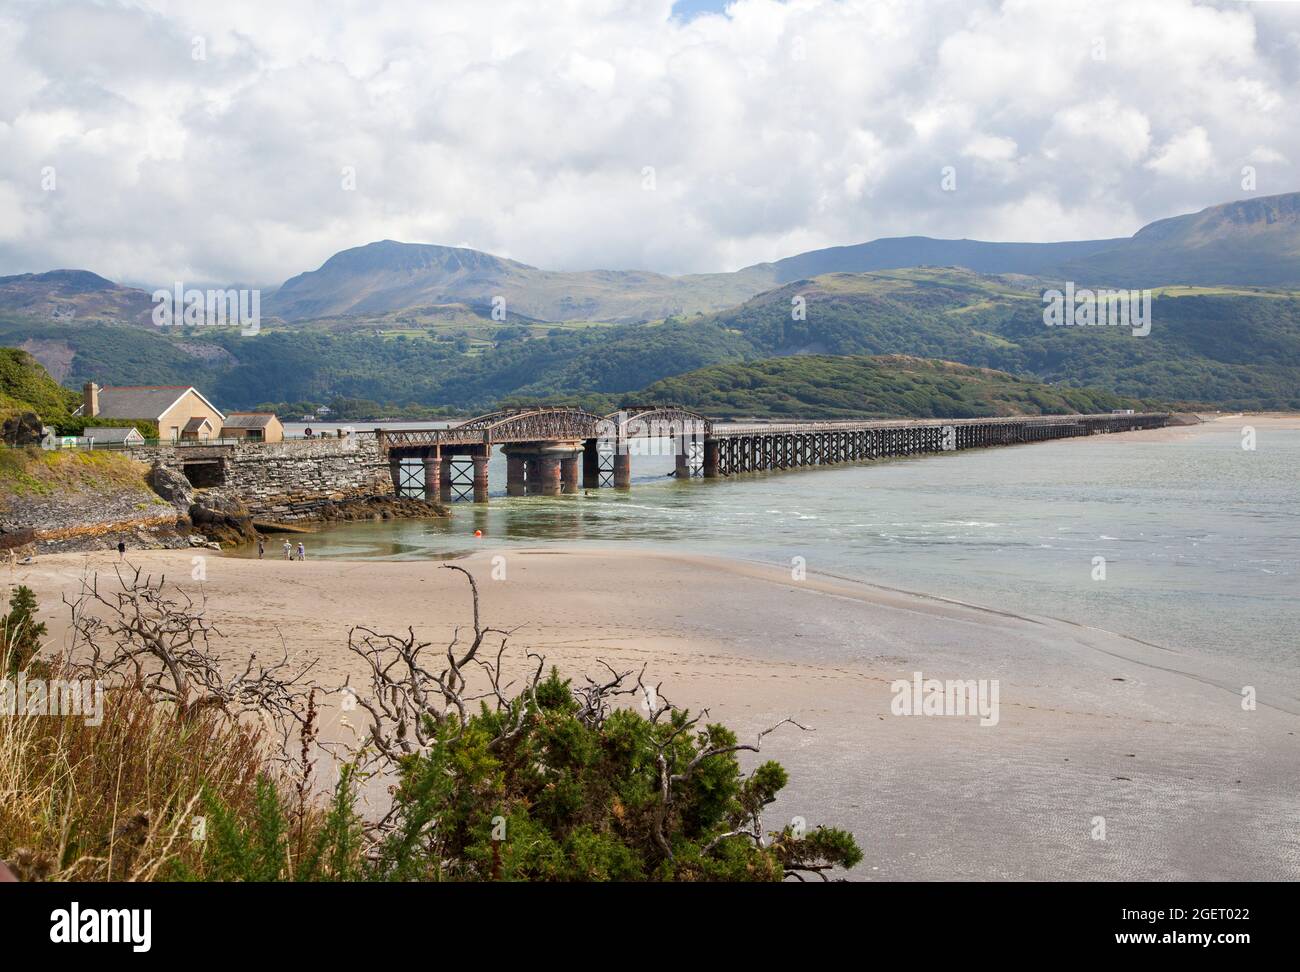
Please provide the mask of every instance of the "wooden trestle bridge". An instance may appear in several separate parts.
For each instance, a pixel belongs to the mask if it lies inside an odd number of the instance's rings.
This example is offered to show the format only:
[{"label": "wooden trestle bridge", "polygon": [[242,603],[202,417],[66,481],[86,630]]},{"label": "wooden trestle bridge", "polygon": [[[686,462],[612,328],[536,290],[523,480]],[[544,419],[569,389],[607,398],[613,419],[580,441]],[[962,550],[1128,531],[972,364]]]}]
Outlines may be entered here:
[{"label": "wooden trestle bridge", "polygon": [[678,478],[717,478],[746,473],[837,464],[1159,427],[1169,424],[1169,413],[1124,413],[940,420],[844,421],[748,424],[721,424],[679,406],[631,406],[604,416],[569,407],[498,410],[445,429],[375,430],[381,457],[387,460],[396,493],[429,499],[486,501],[488,496],[488,461],[495,446],[507,457],[507,495],[576,493],[581,489],[630,486],[632,455],[664,454],[665,442],[675,455]]}]

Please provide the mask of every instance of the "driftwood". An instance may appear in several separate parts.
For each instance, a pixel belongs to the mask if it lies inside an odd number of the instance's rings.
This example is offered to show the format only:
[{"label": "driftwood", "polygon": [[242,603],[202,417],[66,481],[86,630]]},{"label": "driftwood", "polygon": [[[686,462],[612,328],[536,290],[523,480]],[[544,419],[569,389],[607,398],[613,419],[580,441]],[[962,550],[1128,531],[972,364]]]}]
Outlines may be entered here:
[{"label": "driftwood", "polygon": [[216,710],[236,720],[251,715],[276,728],[285,744],[295,727],[305,725],[309,695],[314,686],[305,679],[315,662],[296,668],[290,664],[286,647],[277,661],[260,663],[255,652],[233,665],[220,655],[213,644],[222,636],[206,617],[206,598],[196,600],[178,586],[142,573],[139,568],[116,566],[116,589],[108,591],[101,589],[98,575],[83,579],[74,598],[63,597],[72,612],[72,645],[68,656],[77,676],[102,683],[106,689],[130,686],[143,692],[152,703],[173,705],[181,718],[194,718],[199,712]]}]

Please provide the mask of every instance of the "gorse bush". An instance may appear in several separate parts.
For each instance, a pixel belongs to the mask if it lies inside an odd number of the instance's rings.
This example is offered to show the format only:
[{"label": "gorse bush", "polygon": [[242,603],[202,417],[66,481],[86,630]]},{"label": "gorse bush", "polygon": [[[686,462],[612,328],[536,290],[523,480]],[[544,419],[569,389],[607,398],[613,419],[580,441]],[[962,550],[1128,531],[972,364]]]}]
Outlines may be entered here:
[{"label": "gorse bush", "polygon": [[788,781],[783,767],[769,760],[745,777],[737,760],[738,737],[720,724],[702,726],[685,711],[666,707],[657,719],[623,707],[604,715],[585,708],[555,669],[530,691],[495,711],[486,706],[462,724],[454,716],[440,725],[426,753],[404,759],[395,800],[398,825],[377,850],[377,875],[386,879],[621,881],[779,880],[787,873],[822,872],[834,866],[850,867],[862,858],[850,834],[832,828],[797,834],[789,827],[769,836],[762,831],[761,813]]},{"label": "gorse bush", "polygon": [[227,804],[212,787],[205,787],[202,796],[202,835],[198,854],[179,858],[163,876],[177,880],[238,881],[338,881],[361,880],[368,876],[362,856],[362,822],[356,813],[351,769],[345,766],[328,804],[323,808],[308,807],[305,813],[296,812],[284,789],[269,776],[260,776],[255,785],[253,802],[242,811]]}]

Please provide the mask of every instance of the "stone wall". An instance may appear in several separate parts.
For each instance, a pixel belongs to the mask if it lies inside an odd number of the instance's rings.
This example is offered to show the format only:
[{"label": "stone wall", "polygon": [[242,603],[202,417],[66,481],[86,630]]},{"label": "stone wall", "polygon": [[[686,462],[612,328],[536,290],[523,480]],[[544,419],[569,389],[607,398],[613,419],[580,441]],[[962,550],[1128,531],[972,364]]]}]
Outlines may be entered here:
[{"label": "stone wall", "polygon": [[335,504],[378,496],[392,496],[394,491],[387,463],[380,459],[374,434],[353,434],[344,438],[327,437],[262,444],[243,442],[213,445],[169,445],[132,450],[134,456],[146,462],[157,462],[182,472],[187,463],[195,464],[204,459],[221,463],[222,483],[208,488],[206,492],[241,501],[255,518],[276,521],[290,521],[316,518]]}]

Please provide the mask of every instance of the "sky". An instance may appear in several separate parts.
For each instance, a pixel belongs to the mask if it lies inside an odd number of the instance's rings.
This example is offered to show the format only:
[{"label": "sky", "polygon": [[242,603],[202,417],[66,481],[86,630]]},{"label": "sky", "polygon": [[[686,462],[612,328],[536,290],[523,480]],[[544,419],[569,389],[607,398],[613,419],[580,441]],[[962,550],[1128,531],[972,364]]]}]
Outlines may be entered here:
[{"label": "sky", "polygon": [[820,247],[900,235],[1038,241],[1123,236],[1156,219],[1234,199],[1300,190],[1300,4],[1129,0],[682,0],[332,0],[150,0],[79,2],[0,0],[0,275],[75,266],[138,285],[237,283],[273,286],[346,248],[381,239],[468,246],[550,269],[635,268],[670,273],[726,271]]}]

